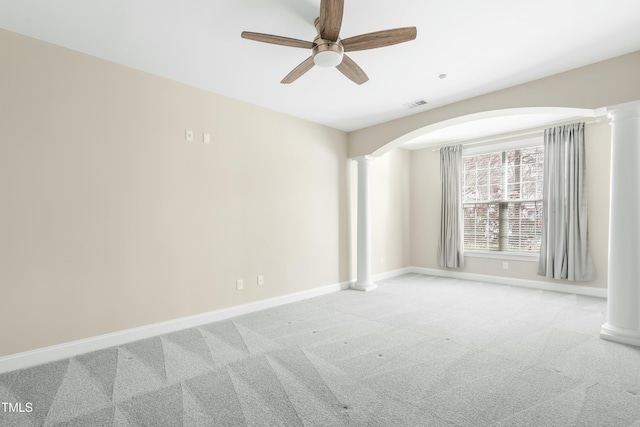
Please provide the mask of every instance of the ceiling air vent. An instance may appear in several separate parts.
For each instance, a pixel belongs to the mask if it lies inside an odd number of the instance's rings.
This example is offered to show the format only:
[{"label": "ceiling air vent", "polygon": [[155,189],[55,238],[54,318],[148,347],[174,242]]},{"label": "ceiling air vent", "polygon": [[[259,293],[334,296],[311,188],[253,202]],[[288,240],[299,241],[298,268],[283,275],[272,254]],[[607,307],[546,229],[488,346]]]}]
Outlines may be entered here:
[{"label": "ceiling air vent", "polygon": [[425,99],[421,99],[405,104],[404,104],[407,108],[411,108],[410,109],[419,107],[427,104],[427,101],[423,100]]}]

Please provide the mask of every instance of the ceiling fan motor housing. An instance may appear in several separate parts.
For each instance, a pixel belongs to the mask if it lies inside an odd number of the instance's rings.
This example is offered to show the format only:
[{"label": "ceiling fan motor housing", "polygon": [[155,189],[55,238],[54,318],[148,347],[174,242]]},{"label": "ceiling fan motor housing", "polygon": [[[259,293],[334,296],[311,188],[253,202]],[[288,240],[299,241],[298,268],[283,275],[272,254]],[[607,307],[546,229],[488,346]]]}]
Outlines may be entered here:
[{"label": "ceiling fan motor housing", "polygon": [[344,51],[343,47],[339,40],[334,42],[321,39],[317,37],[314,41],[315,45],[312,50],[314,64],[321,67],[334,67],[338,65],[342,62]]}]

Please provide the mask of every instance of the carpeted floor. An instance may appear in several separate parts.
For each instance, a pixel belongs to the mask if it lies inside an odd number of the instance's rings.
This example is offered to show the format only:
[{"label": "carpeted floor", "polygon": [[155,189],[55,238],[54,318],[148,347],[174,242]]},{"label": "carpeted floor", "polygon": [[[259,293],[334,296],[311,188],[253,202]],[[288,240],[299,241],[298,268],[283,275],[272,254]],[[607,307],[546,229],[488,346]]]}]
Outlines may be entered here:
[{"label": "carpeted floor", "polygon": [[345,291],[88,354],[0,376],[0,402],[31,404],[32,412],[15,413],[0,409],[1,426],[489,426],[640,426],[640,349],[598,339],[607,304],[603,299],[412,274],[383,281],[375,292]]}]

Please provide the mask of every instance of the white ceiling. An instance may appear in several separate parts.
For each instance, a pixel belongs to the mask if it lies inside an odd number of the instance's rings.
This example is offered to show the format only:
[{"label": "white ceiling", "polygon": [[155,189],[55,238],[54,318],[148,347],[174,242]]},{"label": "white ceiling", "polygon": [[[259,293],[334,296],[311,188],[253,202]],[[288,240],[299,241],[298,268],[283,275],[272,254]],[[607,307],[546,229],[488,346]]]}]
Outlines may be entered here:
[{"label": "white ceiling", "polygon": [[[242,30],[279,35],[312,41],[316,32],[313,23],[318,14],[320,0],[0,0],[0,27],[221,94],[346,131],[351,131],[635,51],[640,50],[640,0],[396,0],[392,1],[346,0],[341,38],[395,27],[417,26],[418,39],[404,44],[349,54],[369,75],[370,81],[358,87],[336,70],[316,67],[291,85],[278,83],[287,73],[310,55],[307,50],[272,45],[241,39]],[[426,106],[410,109],[404,105],[421,98],[429,102]]]}]

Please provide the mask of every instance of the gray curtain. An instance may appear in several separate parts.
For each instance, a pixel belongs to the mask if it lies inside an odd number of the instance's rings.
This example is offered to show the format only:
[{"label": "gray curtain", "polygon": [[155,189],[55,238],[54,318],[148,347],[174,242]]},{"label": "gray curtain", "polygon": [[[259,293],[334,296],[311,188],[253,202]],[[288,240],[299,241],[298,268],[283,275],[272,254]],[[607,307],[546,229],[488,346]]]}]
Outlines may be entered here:
[{"label": "gray curtain", "polygon": [[587,199],[584,130],[584,122],[546,129],[544,135],[544,148],[545,152],[544,169],[543,212],[542,237],[538,274],[550,278],[577,281],[593,280],[595,276],[589,248],[587,222]]},{"label": "gray curtain", "polygon": [[442,191],[441,200],[441,228],[438,252],[438,262],[441,267],[459,268],[464,266],[463,245],[463,223],[462,200],[462,145],[444,147],[440,149],[440,171]]}]

